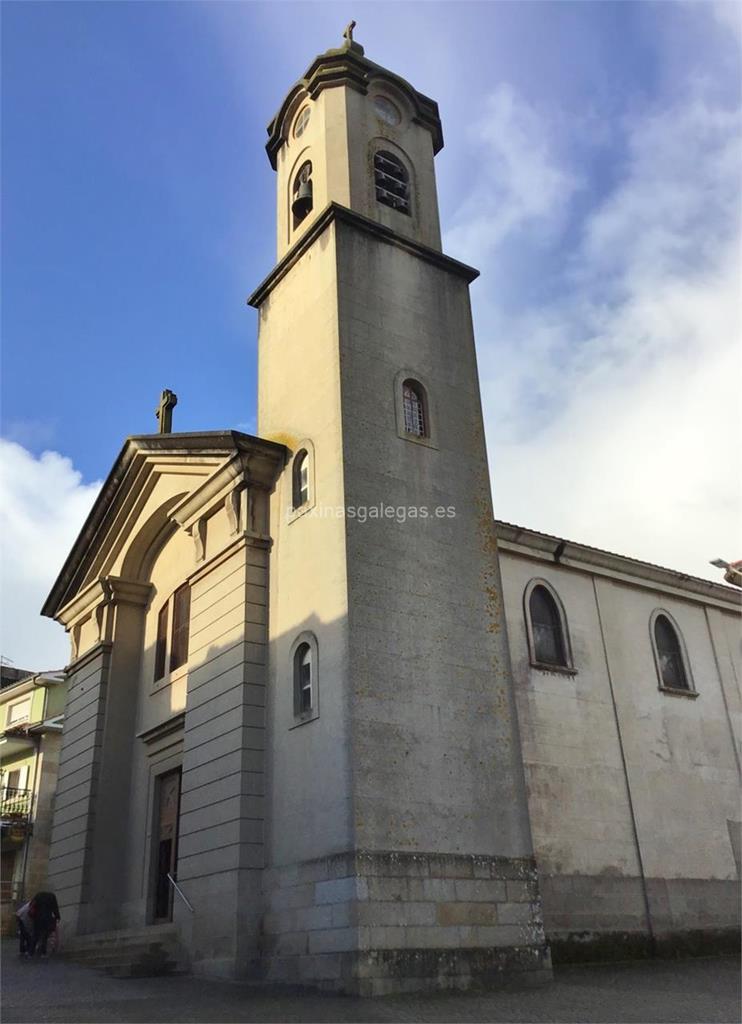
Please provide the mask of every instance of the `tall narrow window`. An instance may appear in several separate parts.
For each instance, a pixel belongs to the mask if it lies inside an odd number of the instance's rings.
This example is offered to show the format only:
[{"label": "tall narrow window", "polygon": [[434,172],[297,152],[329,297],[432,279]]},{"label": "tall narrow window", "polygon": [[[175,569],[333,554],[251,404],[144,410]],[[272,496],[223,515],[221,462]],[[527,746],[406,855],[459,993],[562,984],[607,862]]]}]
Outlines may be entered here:
[{"label": "tall narrow window", "polygon": [[313,708],[312,662],[312,654],[310,644],[303,643],[298,646],[294,656],[295,704],[297,714],[305,714]]},{"label": "tall narrow window", "polygon": [[409,174],[403,163],[393,154],[387,151],[377,151],[374,156],[374,170],[376,198],[378,202],[409,215],[410,211],[410,201]]},{"label": "tall narrow window", "polygon": [[171,672],[186,663],[188,659],[190,604],[190,589],[189,585],[184,585],[174,593],[173,599],[172,629],[170,659],[170,668]]},{"label": "tall narrow window", "polygon": [[567,647],[565,639],[561,616],[554,597],[545,585],[537,585],[531,591],[528,603],[532,644],[532,659],[535,663],[555,667],[568,668]]},{"label": "tall narrow window", "polygon": [[157,623],[157,633],[155,655],[155,683],[165,675],[166,667],[167,639],[168,615],[169,602],[165,602],[159,613]]},{"label": "tall narrow window", "polygon": [[300,508],[308,502],[309,498],[309,456],[307,450],[303,449],[295,455],[292,471],[292,503],[294,509]]},{"label": "tall narrow window", "polygon": [[410,434],[421,437],[427,436],[427,427],[424,400],[421,386],[412,380],[408,380],[403,383],[403,406],[405,431]]},{"label": "tall narrow window", "polygon": [[310,161],[306,161],[299,170],[294,180],[292,188],[292,203],[291,208],[293,216],[293,228],[295,229],[311,211],[313,207],[312,165]]},{"label": "tall narrow window", "polygon": [[658,614],[654,623],[654,635],[659,673],[661,685],[669,689],[687,690],[691,689],[685,667],[680,640],[676,631],[666,615]]}]

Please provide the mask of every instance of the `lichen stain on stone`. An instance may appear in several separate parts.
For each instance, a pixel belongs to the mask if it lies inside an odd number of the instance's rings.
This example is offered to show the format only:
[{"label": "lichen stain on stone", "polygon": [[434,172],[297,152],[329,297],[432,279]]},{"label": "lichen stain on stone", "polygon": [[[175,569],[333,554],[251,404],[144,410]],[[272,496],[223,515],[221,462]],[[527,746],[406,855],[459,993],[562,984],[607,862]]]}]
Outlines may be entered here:
[{"label": "lichen stain on stone", "polygon": [[269,432],[264,435],[265,439],[276,443],[283,444],[293,452],[299,443],[299,439],[294,435],[279,431],[274,432]]}]

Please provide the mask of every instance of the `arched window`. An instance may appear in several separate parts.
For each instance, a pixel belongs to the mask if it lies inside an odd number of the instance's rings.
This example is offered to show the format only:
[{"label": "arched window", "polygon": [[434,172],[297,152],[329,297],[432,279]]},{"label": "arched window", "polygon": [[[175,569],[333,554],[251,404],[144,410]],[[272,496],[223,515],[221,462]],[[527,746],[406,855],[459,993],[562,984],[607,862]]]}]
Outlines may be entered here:
[{"label": "arched window", "polygon": [[294,686],[295,714],[300,715],[305,715],[311,711],[314,705],[313,692],[314,682],[313,677],[312,650],[308,642],[299,643],[294,655]]},{"label": "arched window", "polygon": [[409,379],[403,382],[402,389],[404,421],[405,431],[410,434],[420,437],[426,437],[428,433],[427,421],[423,387],[417,382]]},{"label": "arched window", "polygon": [[292,187],[292,203],[291,208],[293,216],[293,225],[294,229],[304,220],[313,207],[312,161],[306,161],[301,167],[295,177]]},{"label": "arched window", "polygon": [[572,670],[572,666],[565,619],[557,598],[546,583],[534,580],[526,590],[526,609],[527,629],[531,654],[531,661],[534,665]]},{"label": "arched window", "polygon": [[410,200],[409,173],[398,157],[387,151],[377,151],[374,156],[374,168],[376,197],[377,201],[405,214],[410,214]]},{"label": "arched window", "polygon": [[657,614],[654,620],[653,633],[657,666],[661,686],[670,689],[683,690],[687,691],[691,690],[680,638],[678,633],[668,617],[663,614]]},{"label": "arched window", "polygon": [[292,503],[294,509],[298,509],[307,503],[309,499],[309,456],[306,449],[303,449],[296,454],[294,459],[292,471]]}]

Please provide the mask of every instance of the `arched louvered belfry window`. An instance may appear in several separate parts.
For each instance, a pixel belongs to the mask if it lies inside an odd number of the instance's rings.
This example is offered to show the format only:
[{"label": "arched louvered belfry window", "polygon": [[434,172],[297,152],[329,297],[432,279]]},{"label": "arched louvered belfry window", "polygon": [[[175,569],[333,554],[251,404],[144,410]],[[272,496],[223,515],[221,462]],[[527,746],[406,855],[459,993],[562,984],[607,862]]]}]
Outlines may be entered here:
[{"label": "arched louvered belfry window", "polygon": [[400,159],[391,152],[381,150],[376,152],[374,156],[374,175],[376,198],[378,202],[408,215],[410,214],[410,190],[409,173]]},{"label": "arched louvered belfry window", "polygon": [[667,615],[660,613],[654,618],[653,634],[660,684],[663,688],[689,691],[691,689],[679,634]]},{"label": "arched louvered belfry window", "polygon": [[531,649],[531,659],[534,664],[558,668],[571,669],[570,650],[564,620],[556,599],[547,585],[537,582],[530,589],[527,599],[528,630]]},{"label": "arched louvered belfry window", "polygon": [[309,455],[306,449],[302,449],[295,456],[292,469],[292,502],[294,510],[308,503],[309,497]]},{"label": "arched louvered belfry window", "polygon": [[405,431],[409,434],[419,437],[428,437],[427,414],[425,404],[424,390],[418,382],[408,379],[403,382],[402,390],[404,421]]}]

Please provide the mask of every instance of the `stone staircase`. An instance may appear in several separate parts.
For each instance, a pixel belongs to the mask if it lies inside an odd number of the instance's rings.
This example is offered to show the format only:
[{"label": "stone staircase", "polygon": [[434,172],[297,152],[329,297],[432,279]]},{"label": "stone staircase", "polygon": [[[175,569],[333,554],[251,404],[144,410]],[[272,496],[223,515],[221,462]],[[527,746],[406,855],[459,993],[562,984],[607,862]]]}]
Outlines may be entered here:
[{"label": "stone staircase", "polygon": [[150,977],[184,973],[188,970],[188,962],[184,951],[178,940],[177,932],[173,925],[165,924],[134,929],[79,935],[65,941],[59,955],[69,960],[104,971],[111,976],[122,978]]}]

